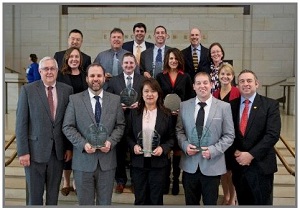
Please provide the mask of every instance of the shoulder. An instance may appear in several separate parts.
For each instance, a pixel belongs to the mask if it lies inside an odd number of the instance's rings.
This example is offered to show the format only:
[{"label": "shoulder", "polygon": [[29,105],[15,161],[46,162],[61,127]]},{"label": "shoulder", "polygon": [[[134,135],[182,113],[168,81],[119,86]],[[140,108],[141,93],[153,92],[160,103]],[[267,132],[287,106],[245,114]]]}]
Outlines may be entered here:
[{"label": "shoulder", "polygon": [[109,100],[118,101],[120,100],[120,96],[106,91],[103,91],[103,97],[108,97],[111,99]]},{"label": "shoulder", "polygon": [[55,56],[63,56],[65,54],[66,50],[62,50],[64,51],[59,51],[55,53]]},{"label": "shoulder", "polygon": [[88,58],[92,57],[88,55],[83,52],[81,52],[82,56]]},{"label": "shoulder", "polygon": [[60,88],[63,89],[69,90],[73,90],[72,86],[69,85],[65,83],[57,81],[56,84],[57,82],[57,88],[60,89]]},{"label": "shoulder", "polygon": [[128,42],[124,42],[122,47],[126,47],[130,46],[134,44],[134,41],[126,41]]},{"label": "shoulder", "polygon": [[201,50],[205,51],[209,51],[209,49],[205,47],[201,44],[200,43],[201,49]]},{"label": "shoulder", "polygon": [[181,51],[184,55],[186,53],[190,50],[190,46],[187,47]]},{"label": "shoulder", "polygon": [[154,47],[154,44],[149,42],[145,41],[145,44],[147,48]]}]

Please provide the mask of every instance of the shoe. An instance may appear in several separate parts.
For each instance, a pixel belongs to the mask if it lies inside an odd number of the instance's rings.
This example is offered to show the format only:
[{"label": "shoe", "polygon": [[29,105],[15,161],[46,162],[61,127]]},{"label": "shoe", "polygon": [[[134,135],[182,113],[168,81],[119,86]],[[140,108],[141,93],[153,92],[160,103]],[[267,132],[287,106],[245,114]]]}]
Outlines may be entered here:
[{"label": "shoe", "polygon": [[130,187],[131,192],[134,194],[134,186],[132,184]]},{"label": "shoe", "polygon": [[121,194],[121,192],[122,194],[125,186],[122,184],[117,184],[117,185],[115,189],[115,193]]},{"label": "shoe", "polygon": [[63,187],[61,190],[62,195],[67,196],[69,195],[70,191],[70,187]]},{"label": "shoe", "polygon": [[179,182],[173,182],[172,189],[172,195],[178,195],[179,193]]}]

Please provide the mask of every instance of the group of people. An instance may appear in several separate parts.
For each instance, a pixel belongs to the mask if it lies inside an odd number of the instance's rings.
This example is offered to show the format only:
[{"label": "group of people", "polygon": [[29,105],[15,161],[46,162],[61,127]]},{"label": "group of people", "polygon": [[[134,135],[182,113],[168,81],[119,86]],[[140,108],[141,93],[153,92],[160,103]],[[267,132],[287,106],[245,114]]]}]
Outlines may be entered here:
[{"label": "group of people", "polygon": [[[130,175],[135,197],[134,205],[163,205],[163,195],[169,192],[172,171],[172,195],[178,195],[181,169],[186,205],[199,205],[202,199],[204,205],[217,205],[220,181],[224,192],[224,205],[272,205],[274,173],[278,170],[273,147],[279,139],[281,123],[278,102],[260,95],[256,92],[259,84],[256,74],[250,70],[242,70],[237,78],[236,87],[233,66],[223,61],[225,53],[220,43],[212,43],[208,49],[201,45],[201,31],[194,27],[190,32],[190,46],[181,51],[166,45],[167,29],[163,26],[157,26],[154,30],[154,44],[145,41],[146,27],[144,23],[136,23],[133,28],[134,40],[124,43],[124,32],[116,27],[110,33],[111,48],[99,53],[92,64],[91,57],[80,51],[83,40],[83,33],[76,29],[70,31],[67,50],[54,53],[54,57],[45,57],[40,60],[38,69],[42,79],[23,86],[18,100],[16,126],[17,150],[20,164],[24,166],[29,195],[28,205],[43,205],[43,194],[46,187],[46,205],[57,205],[59,192],[66,196],[72,191],[76,191],[79,205],[110,205],[116,180],[115,193],[122,193],[127,182],[126,166],[127,152],[130,152]],[[120,94],[126,88],[137,92],[137,100],[130,105],[125,105]],[[171,110],[164,103],[166,97],[171,94],[176,94],[181,100],[179,109]],[[94,146],[90,139],[99,139],[100,134],[105,136],[101,146]],[[159,140],[154,147],[147,146],[145,139],[154,139]],[[73,170],[74,181],[71,187],[70,175]],[[59,185],[63,176],[62,190]]]}]

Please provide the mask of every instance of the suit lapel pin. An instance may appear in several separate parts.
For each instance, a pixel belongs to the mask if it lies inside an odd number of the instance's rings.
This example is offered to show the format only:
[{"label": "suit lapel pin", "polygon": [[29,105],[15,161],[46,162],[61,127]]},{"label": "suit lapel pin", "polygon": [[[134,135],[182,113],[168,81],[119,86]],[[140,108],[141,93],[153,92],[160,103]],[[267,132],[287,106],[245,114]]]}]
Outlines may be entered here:
[{"label": "suit lapel pin", "polygon": [[254,105],[254,109],[257,109],[256,105],[255,107]]}]

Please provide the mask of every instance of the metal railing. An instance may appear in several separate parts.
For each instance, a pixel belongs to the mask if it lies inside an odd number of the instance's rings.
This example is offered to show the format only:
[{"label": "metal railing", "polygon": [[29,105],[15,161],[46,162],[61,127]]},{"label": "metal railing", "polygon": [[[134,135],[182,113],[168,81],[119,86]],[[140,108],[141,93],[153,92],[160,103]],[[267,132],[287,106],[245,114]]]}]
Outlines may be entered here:
[{"label": "metal railing", "polygon": [[[15,150],[12,154],[6,162],[5,160],[5,167],[11,164],[14,159],[15,159],[17,155],[17,151]],[[16,135],[13,135],[6,145],[5,146],[5,151],[8,149],[15,140],[16,139]]]},{"label": "metal railing", "polygon": [[13,68],[10,68],[6,66],[5,65],[5,69],[11,72],[12,73],[22,74],[22,73],[12,69]]},{"label": "metal railing", "polygon": [[279,84],[284,82],[288,79],[286,77],[286,79],[276,82],[272,84],[266,85],[262,85],[262,87],[265,87],[265,95],[267,98],[268,94],[268,88]]}]

